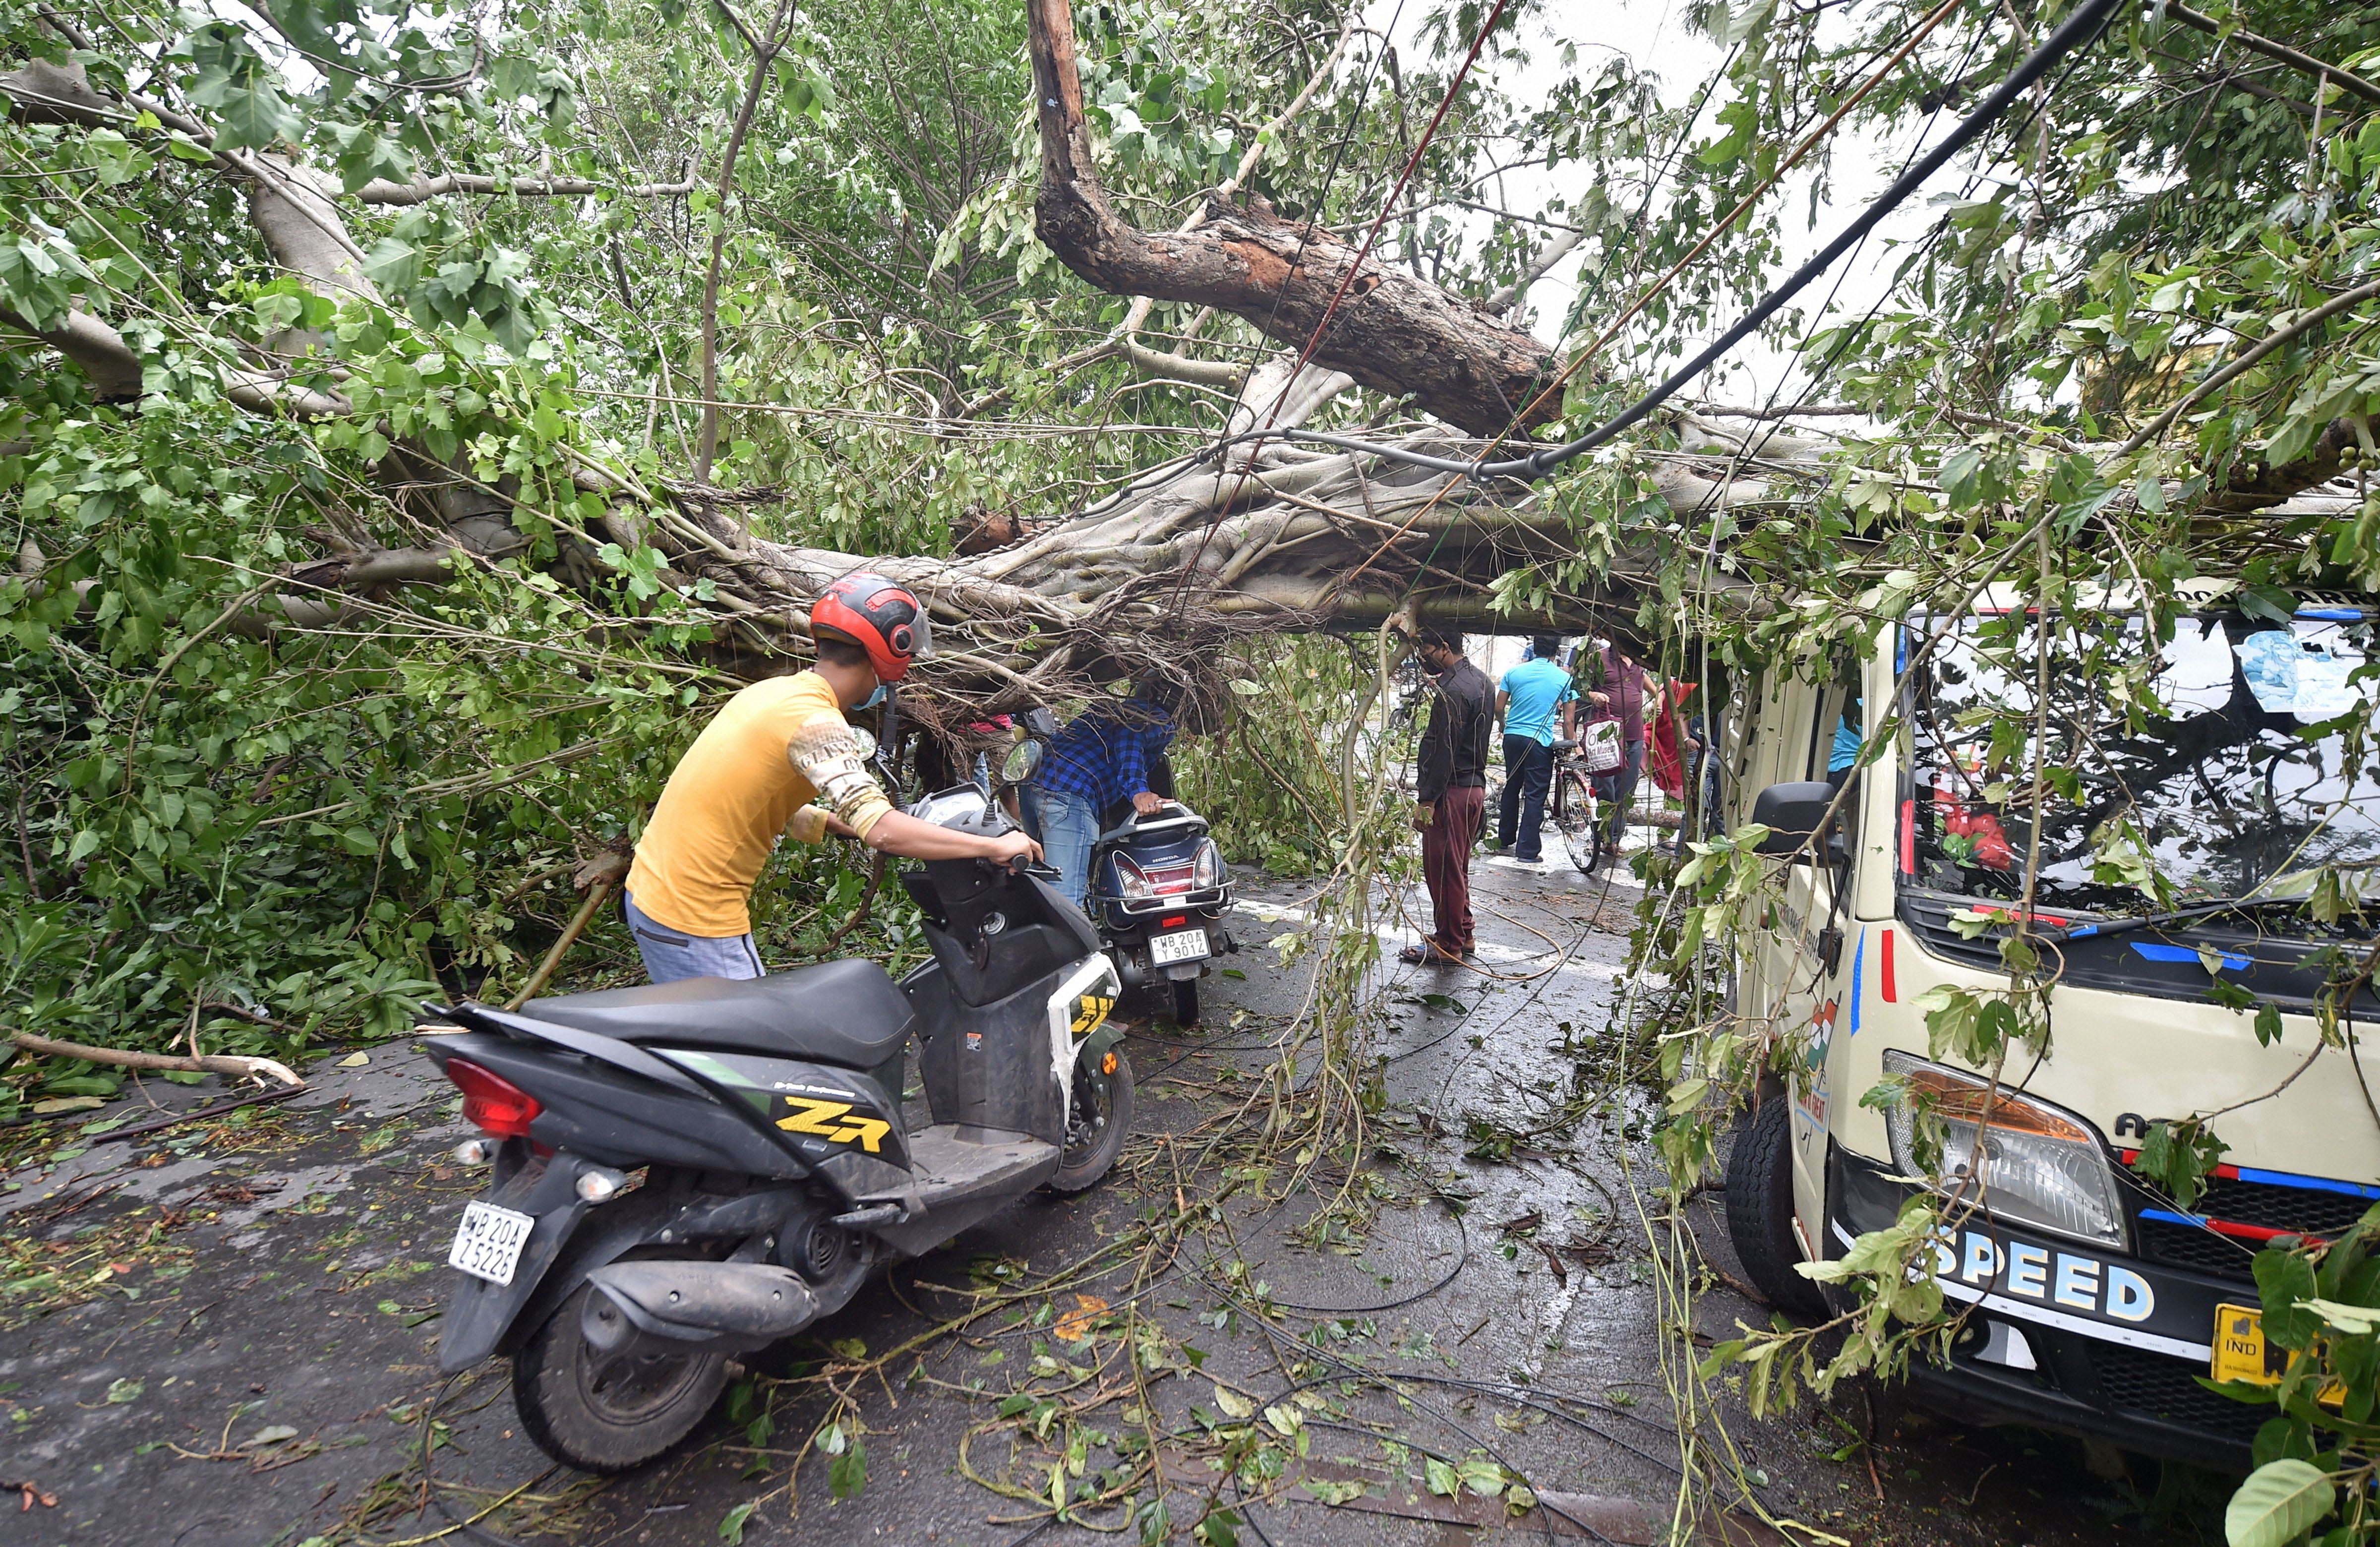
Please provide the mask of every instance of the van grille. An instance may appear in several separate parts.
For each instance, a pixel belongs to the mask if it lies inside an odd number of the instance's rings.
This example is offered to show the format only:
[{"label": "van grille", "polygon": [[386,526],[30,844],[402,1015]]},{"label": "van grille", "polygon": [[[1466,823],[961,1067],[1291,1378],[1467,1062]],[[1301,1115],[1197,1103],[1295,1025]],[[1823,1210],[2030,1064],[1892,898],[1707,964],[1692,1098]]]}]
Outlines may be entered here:
[{"label": "van grille", "polygon": [[2376,1200],[2342,1192],[2219,1176],[2210,1179],[2206,1192],[2192,1211],[2211,1218],[2329,1238],[2347,1232]]},{"label": "van grille", "polygon": [[2159,1219],[2143,1219],[2137,1222],[2142,1252],[2148,1259],[2169,1265],[2192,1268],[2252,1284],[2251,1264],[2260,1243],[2226,1236],[2204,1227]]},{"label": "van grille", "polygon": [[1990,932],[1973,938],[1962,937],[1949,923],[1952,911],[1972,905],[1965,899],[1954,903],[1902,890],[1900,899],[1901,919],[1926,952],[1940,958],[1996,972],[2003,970],[1998,933]]},{"label": "van grille", "polygon": [[[2243,1283],[2250,1282],[2252,1257],[2269,1243],[2268,1231],[2332,1240],[2350,1230],[2374,1200],[2338,1190],[2240,1177],[2234,1167],[2211,1177],[2192,1213],[2213,1224],[2250,1227],[2235,1233],[2143,1212],[2136,1223],[2142,1253],[2157,1261],[2211,1272]],[[2134,1151],[2123,1151],[2119,1157],[2129,1164]],[[2172,1214],[2180,1211],[2159,1209],[2155,1213]]]},{"label": "van grille", "polygon": [[2206,1372],[2203,1364],[2112,1344],[2092,1342],[2089,1353],[2104,1407],[2198,1430],[2238,1443],[2252,1443],[2259,1427],[2276,1413],[2272,1407],[2243,1404],[2198,1385],[2194,1377]]}]

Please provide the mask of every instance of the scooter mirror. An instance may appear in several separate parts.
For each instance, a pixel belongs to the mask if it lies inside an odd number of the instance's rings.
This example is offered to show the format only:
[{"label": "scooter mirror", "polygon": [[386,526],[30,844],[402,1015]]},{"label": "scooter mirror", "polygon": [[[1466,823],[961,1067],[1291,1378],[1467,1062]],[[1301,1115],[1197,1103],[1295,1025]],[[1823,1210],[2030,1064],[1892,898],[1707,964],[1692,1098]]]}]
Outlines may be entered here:
[{"label": "scooter mirror", "polygon": [[876,758],[879,749],[878,739],[874,734],[866,728],[855,725],[849,728],[858,747],[860,760],[863,763],[871,761]]},{"label": "scooter mirror", "polygon": [[1004,786],[1014,786],[1025,785],[1033,778],[1042,761],[1042,747],[1040,741],[1029,739],[1013,745],[1001,763],[1000,779]]}]

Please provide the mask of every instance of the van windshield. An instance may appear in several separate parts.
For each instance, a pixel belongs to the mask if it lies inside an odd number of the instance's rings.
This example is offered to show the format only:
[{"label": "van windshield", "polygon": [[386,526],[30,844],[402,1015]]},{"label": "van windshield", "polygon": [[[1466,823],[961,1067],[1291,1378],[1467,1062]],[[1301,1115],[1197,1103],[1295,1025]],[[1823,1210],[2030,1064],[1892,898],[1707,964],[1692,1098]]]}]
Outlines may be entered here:
[{"label": "van windshield", "polygon": [[[2374,623],[2358,609],[2307,609],[2286,625],[2233,612],[2182,615],[2161,644],[2138,618],[2112,613],[2053,618],[2037,904],[2110,916],[2241,895],[2290,871],[2380,863],[2380,773],[2368,725],[2380,666],[2364,670]],[[1911,654],[1924,633],[1948,630],[1908,690],[1914,756],[1900,866],[1923,888],[1998,900],[2020,898],[2034,835],[2030,802],[2038,618],[1990,615],[1912,622]],[[2163,895],[2143,889],[2153,870]]]}]

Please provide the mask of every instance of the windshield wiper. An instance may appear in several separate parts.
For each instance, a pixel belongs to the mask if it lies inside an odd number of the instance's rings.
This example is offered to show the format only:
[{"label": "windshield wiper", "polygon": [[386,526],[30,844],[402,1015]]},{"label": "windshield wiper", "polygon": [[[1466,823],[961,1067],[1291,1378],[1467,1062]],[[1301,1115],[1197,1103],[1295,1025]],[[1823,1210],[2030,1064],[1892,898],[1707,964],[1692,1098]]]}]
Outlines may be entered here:
[{"label": "windshield wiper", "polygon": [[2046,939],[2069,939],[2121,934],[2164,926],[2190,922],[2223,913],[2252,911],[2274,907],[2305,907],[2311,899],[2301,895],[2250,895],[2211,900],[2183,907],[2143,915],[2080,922],[2041,932]]}]

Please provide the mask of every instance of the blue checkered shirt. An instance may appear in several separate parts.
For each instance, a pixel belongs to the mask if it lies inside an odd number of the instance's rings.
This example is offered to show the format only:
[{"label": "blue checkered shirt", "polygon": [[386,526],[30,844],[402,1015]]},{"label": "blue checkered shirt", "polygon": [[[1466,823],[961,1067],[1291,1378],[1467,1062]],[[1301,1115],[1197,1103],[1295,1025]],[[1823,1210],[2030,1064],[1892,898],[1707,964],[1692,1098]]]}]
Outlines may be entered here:
[{"label": "blue checkered shirt", "polygon": [[1077,795],[1089,804],[1096,819],[1103,821],[1110,807],[1148,789],[1148,766],[1169,748],[1175,730],[1169,715],[1135,700],[1125,707],[1099,706],[1072,721],[1048,746],[1034,783],[1043,790]]}]

